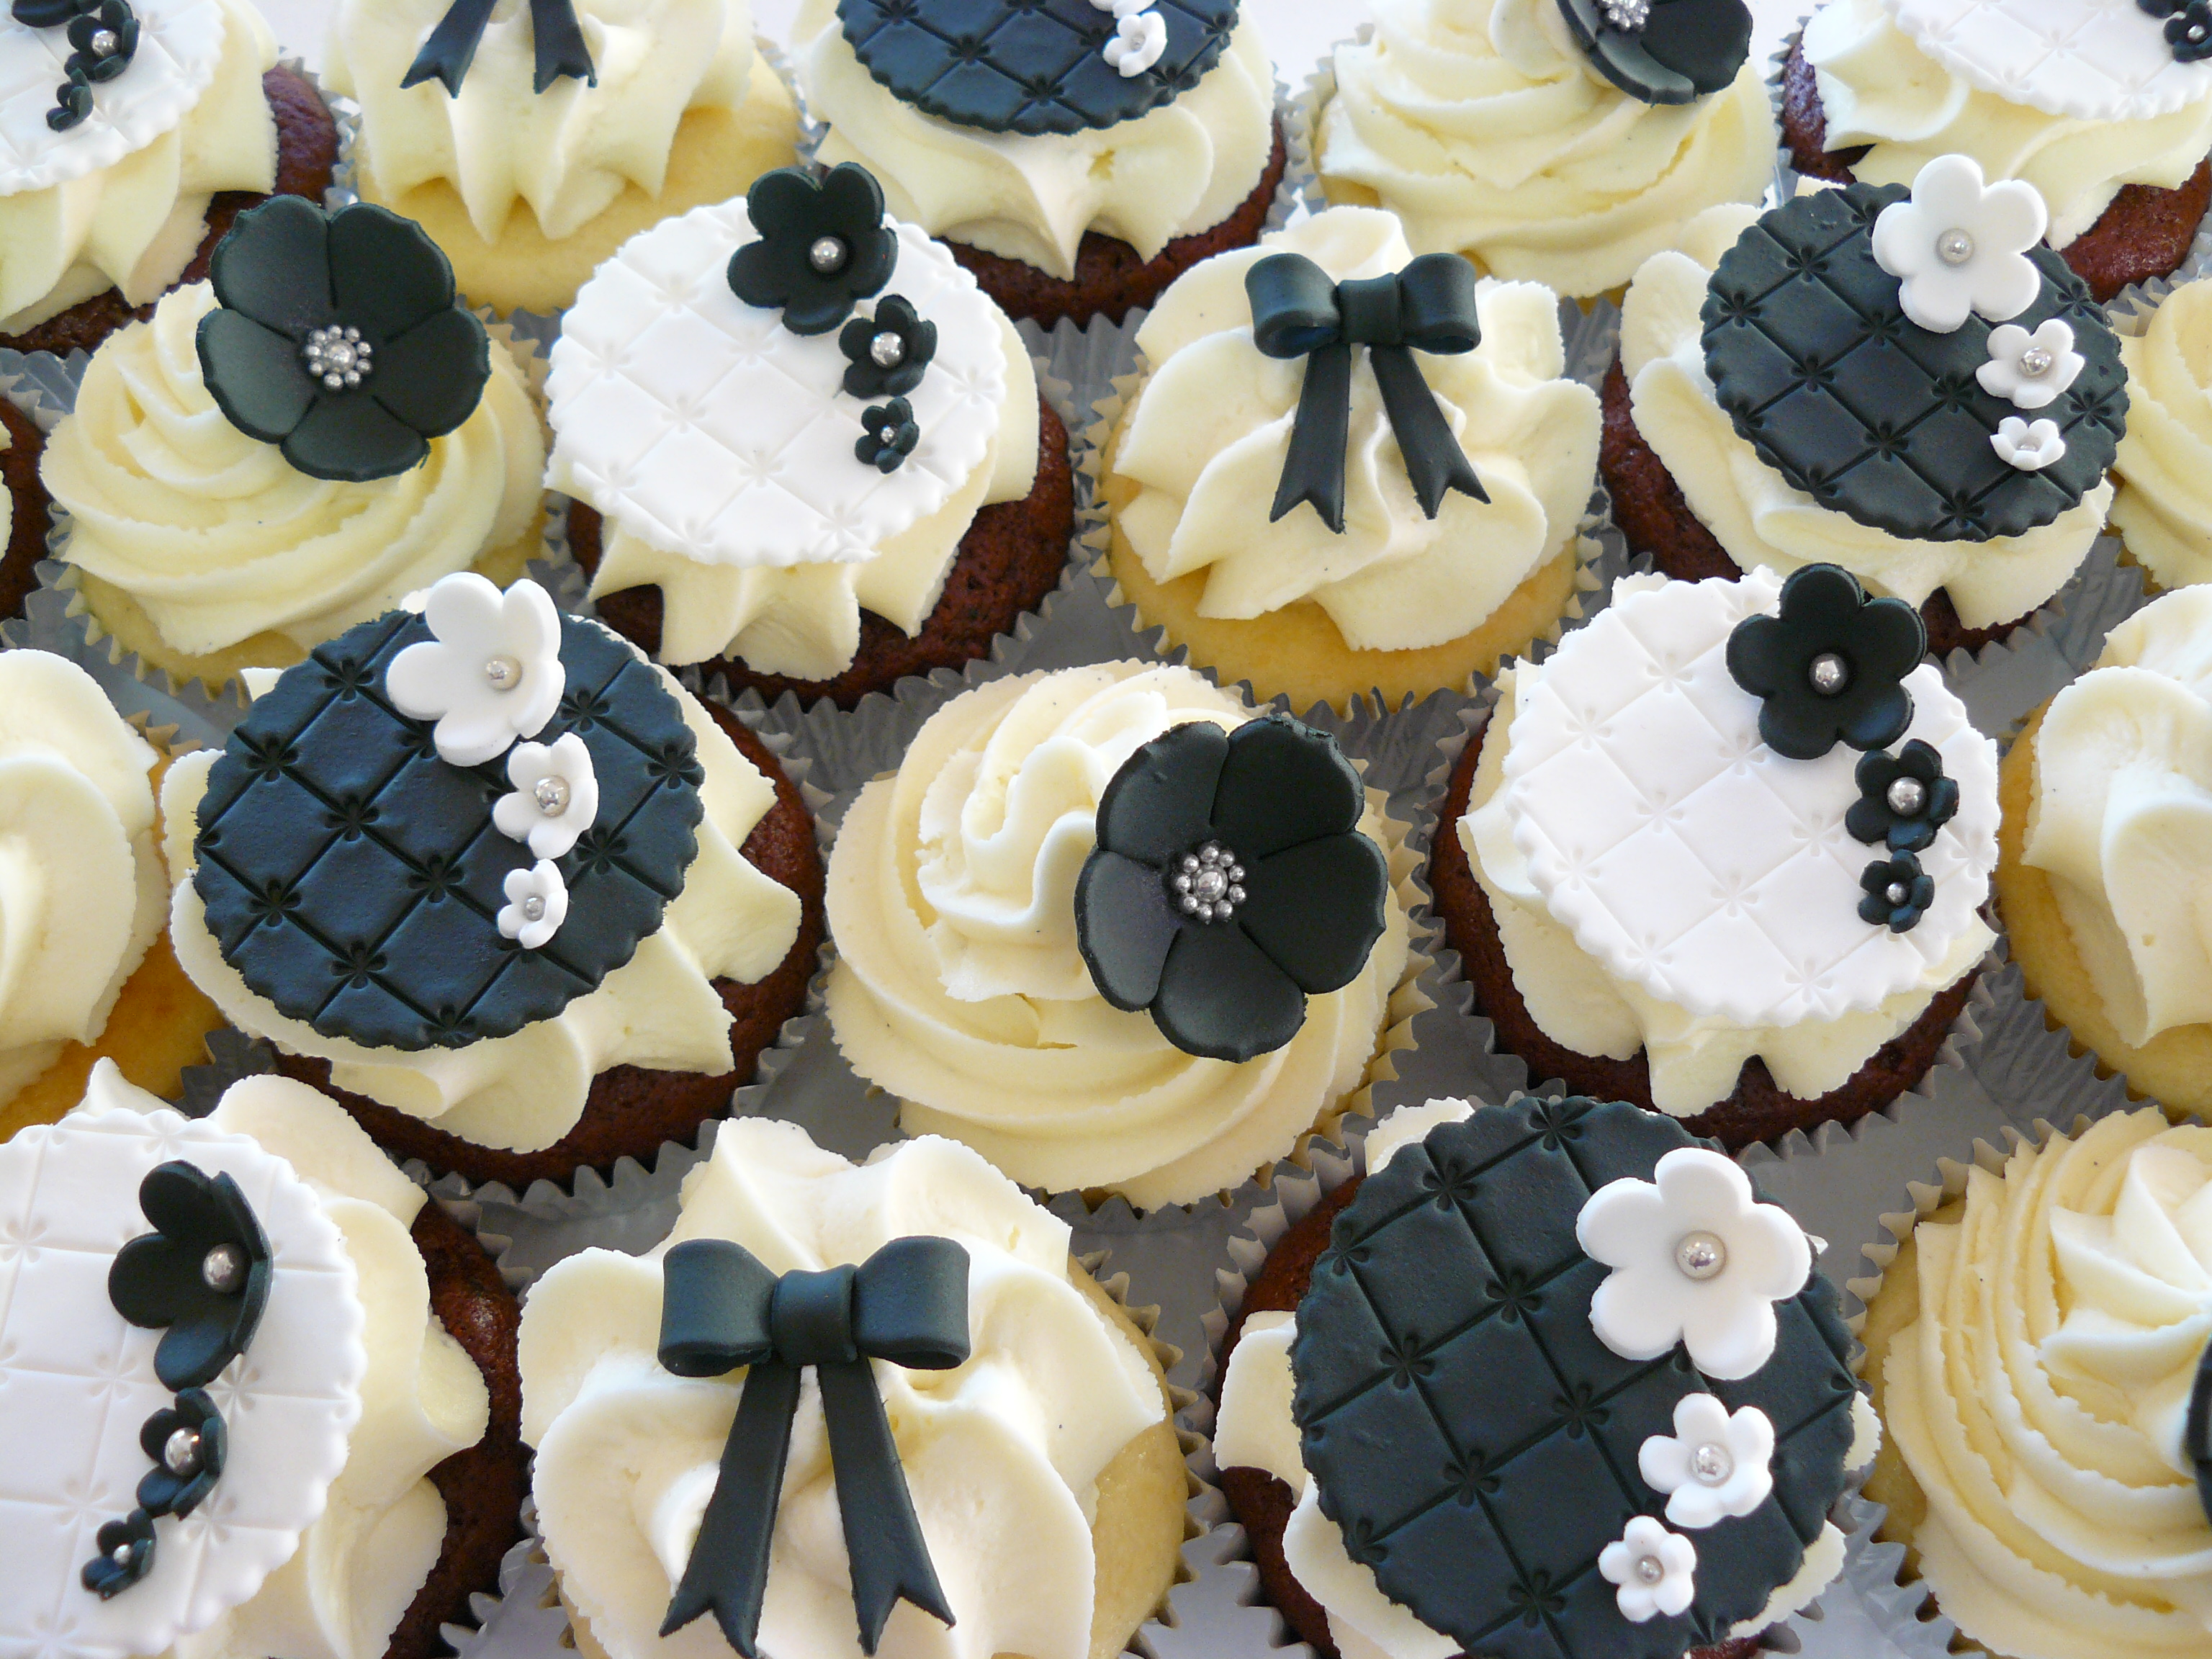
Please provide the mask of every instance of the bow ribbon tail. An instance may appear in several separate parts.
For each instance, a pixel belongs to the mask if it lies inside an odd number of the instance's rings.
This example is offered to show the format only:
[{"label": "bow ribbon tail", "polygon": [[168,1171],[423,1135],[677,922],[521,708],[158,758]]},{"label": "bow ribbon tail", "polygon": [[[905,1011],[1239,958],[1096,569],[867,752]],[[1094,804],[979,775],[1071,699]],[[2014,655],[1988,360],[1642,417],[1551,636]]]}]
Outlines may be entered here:
[{"label": "bow ribbon tail", "polygon": [[596,70],[571,0],[530,0],[535,49],[534,92],[542,94],[558,79],[567,76],[596,87]]},{"label": "bow ribbon tail", "polygon": [[406,88],[434,78],[444,84],[450,96],[458,96],[495,3],[495,0],[456,0],[426,40],[401,84]]},{"label": "bow ribbon tail", "polygon": [[1341,534],[1345,527],[1345,475],[1351,392],[1352,346],[1341,338],[1315,349],[1309,356],[1284,468],[1270,514],[1270,522],[1279,521],[1302,502],[1311,504],[1333,532]]},{"label": "bow ribbon tail", "polygon": [[869,1361],[864,1358],[852,1364],[824,1365],[818,1370],[836,1483],[851,1567],[854,1599],[863,1650],[873,1656],[890,1614],[900,1600],[908,1601],[949,1626],[956,1622],[939,1583],[916,1516],[886,1413]]},{"label": "bow ribbon tail", "polygon": [[1429,520],[1437,518],[1446,493],[1455,489],[1487,504],[1489,498],[1407,345],[1377,345],[1370,349],[1370,361],[1418,501]]},{"label": "bow ribbon tail", "polygon": [[781,1489],[792,1426],[800,1393],[800,1370],[770,1360],[750,1368],[696,1541],[659,1633],[664,1639],[710,1611],[728,1643],[744,1659],[756,1659],[756,1643],[769,1573],[775,1521]]}]

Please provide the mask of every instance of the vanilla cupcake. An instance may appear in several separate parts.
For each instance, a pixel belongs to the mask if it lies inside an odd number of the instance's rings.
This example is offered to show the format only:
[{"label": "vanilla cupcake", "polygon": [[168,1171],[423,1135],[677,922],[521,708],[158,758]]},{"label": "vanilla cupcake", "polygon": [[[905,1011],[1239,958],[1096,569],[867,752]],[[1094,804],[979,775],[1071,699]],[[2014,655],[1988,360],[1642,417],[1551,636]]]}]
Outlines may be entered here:
[{"label": "vanilla cupcake", "polygon": [[2003,842],[1996,888],[2012,955],[2051,1014],[2135,1090],[2181,1112],[2212,1113],[2212,916],[2201,902],[2212,859],[2212,813],[2203,804],[2212,784],[2212,587],[2190,586],[2159,599],[2113,630],[2096,665],[2037,712],[2006,756],[2003,781]]},{"label": "vanilla cupcake", "polygon": [[279,668],[449,574],[469,569],[510,583],[542,550],[544,438],[522,357],[455,301],[447,262],[417,228],[374,207],[328,214],[287,197],[248,214],[219,249],[210,283],[180,289],[94,355],[75,404],[47,442],[40,477],[69,523],[58,550],[94,628],[150,665],[217,686],[248,668]]},{"label": "vanilla cupcake", "polygon": [[2153,313],[2139,335],[2123,337],[2120,350],[2128,372],[2130,416],[2112,469],[2117,488],[2111,511],[2112,527],[2124,538],[2129,555],[2143,568],[2154,590],[2212,581],[2212,286],[2191,283],[2173,290]]},{"label": "vanilla cupcake", "polygon": [[1553,633],[1576,593],[1581,522],[1590,499],[1601,434],[1598,398],[1565,378],[1558,298],[1537,283],[1482,282],[1457,254],[1414,256],[1392,215],[1341,207],[1200,265],[1177,282],[1136,333],[1150,371],[1122,409],[1102,462],[1112,530],[1107,567],[1140,620],[1228,681],[1249,680],[1261,700],[1285,694],[1298,710],[1323,701],[1341,710],[1371,691],[1388,707],[1494,672],[1499,660]]},{"label": "vanilla cupcake", "polygon": [[497,8],[441,0],[343,0],[331,32],[326,83],[362,106],[361,125],[350,156],[360,195],[418,221],[453,261],[461,289],[475,304],[549,314],[566,307],[596,268],[629,239],[661,220],[741,194],[759,174],[793,161],[799,120],[794,100],[755,42],[749,0],[569,0]]},{"label": "vanilla cupcake", "polygon": [[1194,1201],[1240,1183],[1363,1104],[1378,1050],[1403,1046],[1401,998],[1419,963],[1409,944],[1401,833],[1329,738],[1282,716],[1263,718],[1186,668],[1123,662],[1000,679],[962,695],[930,717],[895,774],[869,784],[847,814],[831,858],[829,915],[840,953],[827,992],[835,1037],[856,1073],[901,1099],[904,1128],[963,1140],[1026,1187],[1120,1192],[1139,1208]]},{"label": "vanilla cupcake", "polygon": [[1648,256],[1674,244],[1681,227],[1701,210],[1726,202],[1757,203],[1772,178],[1775,133],[1767,91],[1748,52],[1751,15],[1740,3],[1655,6],[1639,27],[1625,24],[1630,9],[1581,0],[1381,0],[1370,36],[1334,48],[1316,115],[1316,165],[1330,202],[1381,205],[1399,216],[1415,252],[1461,252],[1487,273],[1586,298],[1619,289]]}]

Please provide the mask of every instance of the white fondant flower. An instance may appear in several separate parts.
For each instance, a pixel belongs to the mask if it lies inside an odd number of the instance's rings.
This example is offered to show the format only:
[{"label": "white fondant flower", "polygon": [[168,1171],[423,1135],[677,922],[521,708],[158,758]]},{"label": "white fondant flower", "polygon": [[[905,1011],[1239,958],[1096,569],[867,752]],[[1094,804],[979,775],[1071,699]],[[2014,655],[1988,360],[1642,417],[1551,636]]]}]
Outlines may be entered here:
[{"label": "white fondant flower", "polygon": [[495,918],[502,936],[517,940],[526,950],[537,950],[550,941],[565,920],[568,908],[568,893],[558,867],[549,860],[540,860],[532,869],[510,871],[502,886],[507,902]]},{"label": "white fondant flower", "polygon": [[1617,1601],[1622,1615],[1632,1623],[1643,1624],[1658,1614],[1677,1615],[1687,1609],[1695,1595],[1696,1551],[1690,1540],[1668,1530],[1654,1517],[1638,1515],[1629,1521],[1621,1539],[1606,1547],[1598,1561],[1602,1577],[1617,1586]]},{"label": "white fondant flower", "polygon": [[1978,381],[1991,395],[2006,398],[2019,409],[2032,410],[2046,407],[2069,389],[2085,365],[2084,357],[2074,349],[2076,337],[2069,324],[2056,318],[2046,320],[2032,333],[2014,323],[1992,329],[1987,343],[1990,361],[1977,369]]},{"label": "white fondant flower", "polygon": [[1587,1200],[1577,1220],[1577,1239],[1589,1257],[1613,1269],[1594,1295],[1589,1316],[1595,1333],[1611,1351],[1633,1361],[1656,1358],[1683,1342],[1694,1365],[1710,1376],[1732,1380],[1751,1376],[1771,1358],[1778,1332],[1773,1302],[1796,1295],[1810,1273],[1811,1253],[1804,1231],[1780,1206],[1756,1201],[1748,1178],[1729,1158],[1704,1148],[1681,1146],[1659,1159],[1653,1182],[1626,1178],[1610,1182]]},{"label": "white fondant flower", "polygon": [[2062,459],[2067,451],[2060,427],[2050,418],[2040,418],[2030,422],[2019,416],[2005,417],[1991,437],[1991,444],[2001,459],[2014,468],[2027,471],[2041,471]]},{"label": "white fondant flower", "polygon": [[1952,333],[1974,312],[1993,323],[2008,322],[2035,301],[2042,277],[2026,253],[2044,236],[2048,213],[2039,192],[2024,182],[2007,179],[1986,185],[1980,164],[1967,155],[1948,155],[1929,161],[1914,180],[1910,200],[1893,203],[1879,215],[1871,240],[1875,258],[1884,270],[1902,279],[1899,303],[1910,320],[1935,332]]},{"label": "white fondant flower", "polygon": [[1765,1501],[1773,1487],[1771,1466],[1776,1443],[1772,1422],[1756,1407],[1744,1407],[1730,1416],[1723,1402],[1711,1394],[1697,1393],[1678,1400],[1674,1413],[1674,1437],[1649,1437],[1639,1449],[1638,1467],[1644,1481],[1658,1492],[1670,1495],[1665,1518],[1676,1526],[1693,1529],[1709,1528],[1723,1518],[1748,1516]]},{"label": "white fondant flower", "polygon": [[571,732],[550,745],[520,742],[507,756],[507,773],[514,791],[494,804],[493,820],[495,827],[510,839],[527,842],[532,854],[541,860],[558,859],[567,854],[597,817],[599,799],[595,772],[589,750],[581,738]]},{"label": "white fondant flower", "polygon": [[1124,77],[1132,77],[1152,68],[1165,51],[1167,39],[1166,24],[1158,13],[1148,9],[1121,12],[1116,8],[1120,18],[1116,34],[1105,44],[1103,53],[1107,63]]},{"label": "white fondant flower", "polygon": [[434,738],[440,757],[456,766],[479,765],[504,753],[518,738],[534,738],[556,711],[564,686],[558,613],[542,586],[525,579],[504,593],[483,576],[465,571],[442,579],[428,592],[422,613],[436,641],[418,643],[401,652],[386,670],[386,689],[394,705],[408,716],[436,720]]}]

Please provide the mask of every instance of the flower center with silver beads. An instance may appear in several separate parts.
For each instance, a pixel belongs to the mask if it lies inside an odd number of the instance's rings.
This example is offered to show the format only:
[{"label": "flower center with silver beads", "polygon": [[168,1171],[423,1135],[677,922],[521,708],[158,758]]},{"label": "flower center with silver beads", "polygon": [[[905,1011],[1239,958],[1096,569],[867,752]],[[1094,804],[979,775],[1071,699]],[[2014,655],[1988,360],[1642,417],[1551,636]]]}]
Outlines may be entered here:
[{"label": "flower center with silver beads", "polygon": [[1727,1259],[1725,1246],[1718,1237],[1709,1231],[1698,1231],[1688,1234],[1679,1242],[1675,1252],[1675,1261],[1680,1271],[1689,1279],[1701,1282],[1714,1278],[1724,1269]]},{"label": "flower center with silver beads", "polygon": [[1231,853],[1217,842],[1210,842],[1194,853],[1184,855],[1171,880],[1182,911],[1205,922],[1229,920],[1248,896],[1242,884],[1247,872]]},{"label": "flower center with silver beads", "polygon": [[1614,29],[1626,33],[1640,33],[1649,23],[1650,0],[1602,0],[1606,21]]},{"label": "flower center with silver beads", "polygon": [[834,274],[844,266],[849,256],[848,249],[843,240],[832,235],[823,235],[812,242],[808,251],[808,262],[813,271],[824,276]]},{"label": "flower center with silver beads", "polygon": [[373,345],[363,339],[359,328],[334,326],[312,331],[302,347],[302,354],[311,374],[319,379],[325,388],[335,391],[358,386],[373,370]]},{"label": "flower center with silver beads", "polygon": [[1839,695],[1850,684],[1850,673],[1848,663],[1839,653],[1830,651],[1815,655],[1808,666],[1808,678],[1814,691],[1825,697]]}]

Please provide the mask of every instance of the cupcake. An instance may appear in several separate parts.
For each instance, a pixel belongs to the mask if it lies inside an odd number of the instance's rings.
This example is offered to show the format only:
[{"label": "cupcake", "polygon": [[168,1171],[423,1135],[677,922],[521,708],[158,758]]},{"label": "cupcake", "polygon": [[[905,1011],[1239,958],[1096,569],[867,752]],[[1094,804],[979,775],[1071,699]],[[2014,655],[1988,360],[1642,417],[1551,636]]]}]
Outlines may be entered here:
[{"label": "cupcake", "polygon": [[1042,398],[1029,355],[1005,315],[945,252],[914,226],[887,220],[876,180],[848,163],[820,179],[796,168],[768,174],[748,196],[663,223],[628,244],[586,287],[551,352],[552,485],[574,497],[569,538],[602,618],[664,664],[701,664],[771,701],[787,691],[851,708],[866,692],[978,659],[1060,582],[1073,526],[1066,427]]},{"label": "cupcake", "polygon": [[1917,1082],[1934,1058],[1996,936],[1979,916],[1997,854],[1997,754],[1922,653],[1917,615],[1898,599],[1869,599],[1842,569],[1814,565],[1783,582],[1762,569],[1735,583],[1631,576],[1616,584],[1613,605],[1540,665],[1518,665],[1500,679],[1498,701],[1451,767],[1431,857],[1433,903],[1498,1046],[1527,1061],[1533,1082],[1561,1078],[1571,1091],[1655,1108],[1735,1148],[1881,1109]]},{"label": "cupcake", "polygon": [[597,623],[557,615],[542,587],[526,580],[502,594],[483,577],[463,573],[430,588],[421,611],[398,611],[343,633],[258,696],[223,749],[173,767],[162,792],[172,877],[171,931],[184,969],[238,1028],[276,1047],[283,1071],[332,1093],[388,1152],[479,1182],[561,1181],[695,1135],[753,1075],[758,1057],[803,1004],[821,939],[820,869],[807,811],[769,749],[726,710],[702,703]]},{"label": "cupcake", "polygon": [[1723,203],[1757,204],[1773,177],[1775,128],[1767,91],[1749,54],[1752,16],[1738,0],[1635,7],[1575,0],[1379,0],[1370,36],[1336,46],[1321,84],[1315,117],[1316,165],[1329,202],[1383,206],[1397,216],[1414,251],[1462,252],[1486,273],[1586,298],[1616,291],[1698,212]]},{"label": "cupcake", "polygon": [[37,586],[36,565],[46,556],[51,503],[38,474],[46,437],[29,416],[0,396],[0,617],[21,616],[28,594]]},{"label": "cupcake", "polygon": [[431,1659],[445,1651],[441,1626],[473,1620],[471,1595],[494,1591],[526,1485],[515,1349],[519,1310],[483,1248],[325,1100],[281,1078],[246,1079],[197,1122],[166,1109],[102,1062],[80,1108],[0,1147],[9,1297],[0,1314],[0,1420],[9,1431],[9,1548],[0,1555],[0,1644],[10,1652],[64,1659],[314,1653],[345,1659]]},{"label": "cupcake", "polygon": [[1183,667],[1122,661],[996,680],[959,696],[927,720],[894,774],[869,783],[847,813],[830,860],[829,917],[839,953],[826,994],[836,1041],[860,1076],[899,1098],[903,1128],[963,1140],[1023,1185],[1054,1192],[1119,1193],[1139,1208],[1193,1202],[1241,1183],[1356,1110],[1401,1030],[1419,957],[1410,949],[1402,834],[1328,736],[1284,716],[1263,716]]},{"label": "cupcake", "polygon": [[175,283],[204,278],[215,248],[240,212],[276,192],[319,202],[331,184],[338,145],[334,121],[314,86],[291,67],[277,65],[276,38],[251,0],[18,0],[0,21],[0,103],[10,110],[5,163],[0,163],[0,349],[66,354],[94,348]]},{"label": "cupcake", "polygon": [[542,551],[544,442],[523,352],[455,303],[450,268],[418,228],[377,207],[356,206],[335,214],[283,197],[245,216],[218,250],[210,281],[178,290],[94,354],[70,415],[48,439],[40,476],[69,523],[57,550],[93,626],[148,665],[216,687],[246,669],[283,667],[446,575],[471,568],[507,584]]},{"label": "cupcake", "polygon": [[2018,1659],[2137,1659],[2203,1651],[2212,1638],[2212,1450],[2204,1437],[2212,1372],[2206,1362],[2204,1286],[2212,1262],[2202,1222],[2212,1174],[2212,1131],[2148,1109],[2106,1116],[2075,1136],[2056,1133],[2002,1158],[1990,1151],[1929,1194],[1872,1296],[1863,1324],[1864,1370],[1887,1434],[1865,1493],[1888,1510],[1881,1538],[1906,1547],[1905,1577],[1923,1581],[1966,1640]]},{"label": "cupcake", "polygon": [[2011,952],[2022,969],[2030,994],[2133,1090],[2180,1112],[2212,1113],[2212,915],[2200,901],[2212,848],[2212,817],[2203,805],[2212,783],[2212,588],[2191,586],[2161,597],[2113,630],[2095,666],[2033,714],[2004,761],[2002,840],[1996,889]]},{"label": "cupcake", "polygon": [[1930,159],[1952,152],[1973,157],[1990,177],[2022,179],[2042,193],[2051,210],[2051,242],[2102,304],[2129,285],[2172,273],[2185,261],[2212,198],[2212,64],[2205,63],[2206,20],[2183,0],[2037,0],[2027,10],[1998,0],[1826,0],[1808,19],[1784,61],[1782,90],[1783,139],[1798,171],[1811,178],[1881,185],[1909,184]]},{"label": "cupcake", "polygon": [[1107,568],[1142,622],[1228,681],[1249,680],[1256,696],[1345,708],[1370,691],[1387,707],[1495,672],[1498,660],[1553,634],[1577,593],[1580,523],[1590,500],[1600,440],[1599,399],[1565,372],[1559,300],[1536,283],[1483,282],[1457,253],[1413,255],[1396,219],[1374,209],[1337,208],[1199,266],[1177,282],[1136,334],[1150,374],[1130,396],[1105,447],[1103,495],[1112,520]]},{"label": "cupcake", "polygon": [[116,713],[96,683],[76,664],[40,651],[0,651],[0,1140],[28,1125],[54,1121],[76,1103],[96,1062],[112,1060],[131,1084],[167,1097],[179,1092],[182,1068],[204,1059],[203,1040],[222,1020],[212,1005],[183,976],[165,936],[167,885],[155,793],[167,758]]},{"label": "cupcake", "polygon": [[816,1146],[798,1126],[745,1118],[724,1127],[708,1159],[686,1176],[673,1233],[642,1256],[591,1249],[556,1263],[533,1286],[521,1336],[525,1438],[533,1446],[537,1521],[581,1652],[605,1659],[758,1651],[826,1659],[1019,1655],[1033,1659],[1111,1659],[1159,1612],[1177,1575],[1188,1483],[1158,1352],[1126,1308],[1069,1256],[1070,1231],[966,1148],[932,1137],[884,1149],[859,1167]]},{"label": "cupcake", "polygon": [[1672,1123],[1625,1104],[1523,1098],[1503,1108],[1442,1100],[1393,1115],[1366,1141],[1367,1176],[1343,1185],[1284,1234],[1247,1288],[1228,1332],[1213,1449],[1225,1496],[1250,1541],[1263,1590],[1298,1637],[1328,1656],[1477,1654],[1489,1659],[1735,1659],[1755,1650],[1759,1632],[1809,1604],[1843,1567],[1845,1540],[1827,1516],[1876,1446],[1880,1430],[1848,1367],[1851,1340],[1802,1231],[1725,1158]]},{"label": "cupcake", "polygon": [[2039,240],[2045,220],[2040,198],[2019,182],[1986,183],[1970,158],[1942,156],[1904,185],[1812,188],[1774,211],[1717,208],[1692,221],[1680,250],[1655,254],[1639,270],[1624,304],[1620,362],[1606,382],[1602,473],[1627,542],[1668,574],[1693,580],[1829,562],[1922,610],[1934,652],[1979,648],[2050,599],[2077,569],[2100,532],[2113,492],[2107,477],[2129,400],[2118,337],[2077,278]]},{"label": "cupcake", "polygon": [[2143,568],[2154,591],[2212,580],[2212,287],[2193,283],[2174,289],[2151,315],[2140,334],[2122,338],[2120,351],[2128,373],[2129,418],[2112,468],[2116,490],[2111,509],[2112,526],[2123,537],[2129,556]]},{"label": "cupcake", "polygon": [[475,304],[549,314],[567,307],[599,265],[626,241],[661,220],[741,194],[759,174],[793,161],[799,120],[793,97],[756,45],[748,0],[561,0],[498,7],[460,0],[340,0],[325,80],[362,108],[350,168],[362,198],[416,219],[453,262],[461,289]]},{"label": "cupcake", "polygon": [[1048,330],[1065,318],[1081,328],[1102,315],[1118,326],[1130,309],[1152,305],[1177,276],[1209,255],[1252,244],[1268,219],[1285,176],[1288,152],[1275,111],[1273,65],[1254,20],[1228,0],[803,0],[793,29],[794,56],[811,115],[829,127],[817,153],[824,163],[860,162],[880,179],[895,215],[941,240],[1000,307]]}]

